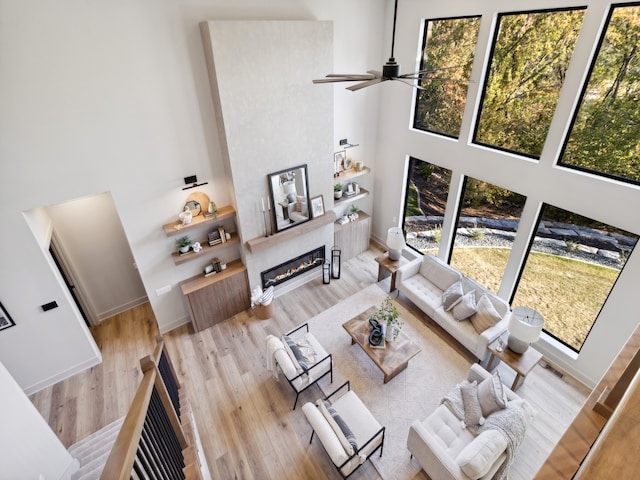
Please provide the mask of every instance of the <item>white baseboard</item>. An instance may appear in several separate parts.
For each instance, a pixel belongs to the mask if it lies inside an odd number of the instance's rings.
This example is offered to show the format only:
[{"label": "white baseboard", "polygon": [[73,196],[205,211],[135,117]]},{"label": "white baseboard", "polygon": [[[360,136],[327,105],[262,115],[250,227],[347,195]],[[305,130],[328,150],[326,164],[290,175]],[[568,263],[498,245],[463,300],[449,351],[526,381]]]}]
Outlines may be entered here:
[{"label": "white baseboard", "polygon": [[98,365],[103,361],[101,356],[98,352],[98,355],[76,365],[48,378],[24,388],[23,390],[27,396],[49,387],[74,375],[82,372],[94,366]]},{"label": "white baseboard", "polygon": [[161,335],[181,326],[190,323],[190,318],[187,316],[183,316],[168,324],[164,325],[158,325],[159,331]]},{"label": "white baseboard", "polygon": [[115,307],[104,312],[97,314],[98,321],[101,322],[106,319],[110,318],[116,315],[148,302],[148,298],[146,295],[130,301],[117,307]]}]

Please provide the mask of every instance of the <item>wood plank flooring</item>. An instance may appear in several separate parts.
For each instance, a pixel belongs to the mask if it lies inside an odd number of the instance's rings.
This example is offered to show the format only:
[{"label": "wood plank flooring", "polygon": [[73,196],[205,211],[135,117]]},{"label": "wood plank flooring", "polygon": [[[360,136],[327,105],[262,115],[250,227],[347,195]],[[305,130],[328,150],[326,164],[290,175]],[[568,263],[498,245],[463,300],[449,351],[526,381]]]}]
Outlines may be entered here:
[{"label": "wood plank flooring", "polygon": [[[377,263],[373,260],[382,251],[374,245],[368,251],[342,264],[341,278],[326,286],[318,278],[276,299],[274,318],[260,321],[249,310],[201,332],[194,333],[190,326],[183,326],[164,335],[169,354],[190,399],[204,450],[213,478],[228,479],[341,479],[316,438],[309,446],[311,430],[299,406],[320,396],[319,387],[313,387],[301,394],[296,411],[291,413],[295,394],[285,380],[277,382],[265,368],[264,337],[269,334],[281,334],[377,281]],[[91,330],[104,356],[102,364],[31,396],[31,400],[65,445],[70,445],[126,414],[141,377],[138,360],[152,351],[157,328],[151,307],[146,304],[105,321]],[[567,382],[567,388],[545,383],[545,371],[535,376],[538,367],[527,379],[522,389],[538,410],[551,401],[569,423],[582,404],[588,392]],[[546,425],[543,414],[540,426],[531,436],[538,447],[549,452],[562,433],[562,425]],[[366,462],[353,477],[359,479],[380,479],[371,462]],[[446,334],[401,296],[399,300],[438,333],[446,338]],[[428,479],[422,471],[415,479]],[[526,465],[525,471],[538,468]],[[467,355],[458,345],[457,350]]]}]

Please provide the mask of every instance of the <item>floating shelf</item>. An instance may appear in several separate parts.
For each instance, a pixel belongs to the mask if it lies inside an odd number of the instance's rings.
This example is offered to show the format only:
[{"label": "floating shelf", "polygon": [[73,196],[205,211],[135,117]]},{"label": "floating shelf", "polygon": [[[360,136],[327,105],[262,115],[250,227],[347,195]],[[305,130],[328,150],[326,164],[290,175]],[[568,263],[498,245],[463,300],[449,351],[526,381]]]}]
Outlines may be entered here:
[{"label": "floating shelf", "polygon": [[215,251],[235,245],[239,244],[239,238],[236,233],[231,233],[231,238],[225,242],[210,247],[208,244],[202,244],[202,248],[199,252],[195,252],[192,250],[185,254],[181,254],[177,252],[172,253],[172,258],[175,264],[178,265],[188,262],[198,257],[207,256],[205,255],[211,254]]},{"label": "floating shelf", "polygon": [[347,170],[342,171],[338,176],[334,176],[334,183],[340,182],[346,180],[354,178],[370,173],[370,168],[365,166],[361,171],[356,171],[354,167]]},{"label": "floating shelf", "polygon": [[338,206],[342,204],[347,204],[351,202],[369,195],[369,191],[361,187],[360,189],[360,193],[347,197],[343,194],[341,198],[337,199],[334,198],[334,206]]},{"label": "floating shelf", "polygon": [[334,211],[330,210],[323,215],[296,226],[274,234],[269,236],[257,237],[246,242],[247,247],[251,253],[255,253],[264,250],[282,242],[303,234],[310,232],[332,223],[336,221],[336,215]]},{"label": "floating shelf", "polygon": [[235,208],[231,206],[224,206],[219,208],[218,207],[217,215],[213,216],[205,216],[202,214],[193,218],[190,224],[183,226],[180,221],[172,222],[164,225],[163,230],[167,236],[171,236],[181,234],[210,223],[219,222],[226,219],[234,217],[236,213]]}]

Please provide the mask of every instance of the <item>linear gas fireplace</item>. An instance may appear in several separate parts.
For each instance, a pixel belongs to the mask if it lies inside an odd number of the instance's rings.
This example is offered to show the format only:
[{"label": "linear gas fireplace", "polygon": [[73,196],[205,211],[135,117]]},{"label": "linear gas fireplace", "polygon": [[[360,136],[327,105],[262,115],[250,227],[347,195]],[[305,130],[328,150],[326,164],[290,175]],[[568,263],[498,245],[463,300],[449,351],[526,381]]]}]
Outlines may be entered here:
[{"label": "linear gas fireplace", "polygon": [[266,288],[270,286],[276,286],[293,278],[323,265],[325,258],[325,247],[321,246],[313,250],[265,271],[261,272],[262,287]]}]

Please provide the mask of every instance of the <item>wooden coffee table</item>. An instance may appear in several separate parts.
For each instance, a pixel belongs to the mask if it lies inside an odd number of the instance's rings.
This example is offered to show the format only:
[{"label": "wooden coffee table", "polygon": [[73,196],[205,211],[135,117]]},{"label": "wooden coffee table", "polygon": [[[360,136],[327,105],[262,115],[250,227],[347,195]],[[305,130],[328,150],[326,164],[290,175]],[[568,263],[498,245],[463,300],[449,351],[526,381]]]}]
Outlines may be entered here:
[{"label": "wooden coffee table", "polygon": [[370,326],[368,321],[371,316],[377,311],[377,307],[372,307],[343,324],[343,328],[348,332],[352,340],[352,344],[357,343],[366,354],[384,374],[384,383],[386,383],[407,367],[409,360],[421,351],[419,347],[410,340],[408,336],[401,331],[397,338],[392,341],[387,341],[384,349],[370,347],[369,342]]}]

